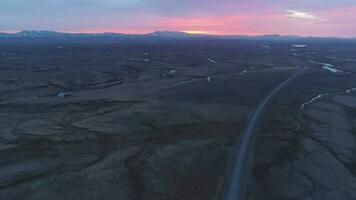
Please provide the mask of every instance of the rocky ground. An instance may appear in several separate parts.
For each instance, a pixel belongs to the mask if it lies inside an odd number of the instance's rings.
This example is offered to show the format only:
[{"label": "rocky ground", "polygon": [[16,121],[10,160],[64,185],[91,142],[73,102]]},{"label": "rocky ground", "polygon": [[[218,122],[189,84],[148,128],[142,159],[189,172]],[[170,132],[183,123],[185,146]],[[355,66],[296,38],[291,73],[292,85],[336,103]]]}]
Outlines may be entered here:
[{"label": "rocky ground", "polygon": [[[355,46],[345,41],[323,41],[307,39],[301,50],[293,46],[294,42],[282,41],[209,40],[205,41],[113,41],[106,40],[61,41],[30,41],[16,40],[1,41],[0,58],[0,199],[12,200],[25,199],[37,200],[42,199],[95,199],[178,200],[219,199],[226,173],[225,164],[229,157],[231,148],[238,138],[257,103],[271,90],[294,71],[297,63],[304,63],[306,67],[305,73],[275,100],[258,131],[252,186],[250,192],[250,199],[355,199],[356,178],[355,137],[356,94],[355,83]],[[335,73],[330,68],[342,71]]]},{"label": "rocky ground", "polygon": [[88,199],[138,199],[156,200],[177,199],[217,199],[224,179],[226,162],[232,145],[238,137],[254,105],[270,90],[294,70],[295,61],[287,50],[290,45],[275,43],[272,49],[267,50],[257,41],[249,42],[237,41],[186,42],[180,43],[150,41],[142,43],[136,43],[97,41],[78,42],[48,41],[4,41],[1,49],[0,64],[0,199],[13,200],[22,199],[56,199],[61,200]]},{"label": "rocky ground", "polygon": [[[302,124],[299,131],[298,124],[290,125],[290,131],[281,132],[277,135],[270,133],[265,133],[263,137],[268,138],[271,142],[264,142],[263,146],[260,146],[257,155],[258,165],[259,171],[257,175],[259,178],[264,180],[260,187],[268,191],[264,199],[352,199],[356,199],[356,194],[354,189],[356,185],[355,163],[355,149],[356,145],[355,126],[355,109],[356,95],[337,95],[327,99],[319,101],[308,106],[303,112],[303,117],[300,123]],[[280,146],[276,147],[271,135],[280,142]],[[269,149],[268,153],[262,153],[263,149]],[[270,163],[274,159],[277,163]],[[294,144],[294,148],[289,148]]]},{"label": "rocky ground", "polygon": [[[304,50],[301,58],[315,62],[309,62],[304,76],[286,91],[271,107],[258,134],[255,156],[254,179],[250,189],[250,199],[278,199],[285,200],[289,199],[300,200],[314,199],[349,200],[356,199],[356,164],[356,131],[355,127],[356,111],[356,98],[354,69],[351,60],[347,62],[337,59],[355,49],[347,51],[338,49],[331,52],[330,47],[321,52],[309,53],[310,49]],[[329,54],[338,54],[330,57],[334,59],[326,61],[333,63],[341,69],[350,72],[337,74],[323,70],[316,60],[326,59]]]}]

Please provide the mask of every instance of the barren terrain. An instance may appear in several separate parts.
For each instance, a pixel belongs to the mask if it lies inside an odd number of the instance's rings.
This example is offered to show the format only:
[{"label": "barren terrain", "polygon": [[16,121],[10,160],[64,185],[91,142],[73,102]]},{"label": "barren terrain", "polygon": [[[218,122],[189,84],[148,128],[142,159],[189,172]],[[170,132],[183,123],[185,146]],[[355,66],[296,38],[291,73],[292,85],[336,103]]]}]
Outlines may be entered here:
[{"label": "barren terrain", "polygon": [[[109,40],[45,40],[5,39],[1,41],[0,56],[0,199],[59,199],[106,199],[145,199],[150,200],[183,199],[206,200],[219,198],[225,178],[225,168],[233,145],[238,139],[256,105],[270,91],[294,72],[298,62],[303,62],[307,67],[305,74],[283,93],[270,109],[261,126],[256,148],[253,195],[253,199],[326,199],[355,199],[355,154],[355,92],[346,90],[355,87],[356,62],[352,60],[356,50],[343,42],[327,43],[308,41],[308,47],[300,49],[293,47],[294,42],[253,40],[166,40],[123,41]],[[336,74],[323,68],[321,63],[331,63],[347,73]],[[315,96],[324,93],[331,93],[317,101],[309,103],[299,112],[301,106]]]}]

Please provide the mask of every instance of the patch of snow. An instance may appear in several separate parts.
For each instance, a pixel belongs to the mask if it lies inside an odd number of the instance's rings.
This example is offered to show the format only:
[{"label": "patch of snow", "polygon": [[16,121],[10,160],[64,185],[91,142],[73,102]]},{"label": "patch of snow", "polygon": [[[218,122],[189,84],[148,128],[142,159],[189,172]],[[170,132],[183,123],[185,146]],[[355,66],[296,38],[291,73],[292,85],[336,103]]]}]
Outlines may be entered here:
[{"label": "patch of snow", "polygon": [[308,46],[309,45],[301,44],[295,44],[297,45],[292,45],[292,47],[299,48],[304,48]]},{"label": "patch of snow", "polygon": [[[308,101],[302,104],[298,111],[300,114],[301,112],[307,105],[312,103],[319,99],[320,99],[325,96],[330,95],[332,95],[329,93],[325,93],[323,94],[319,94],[316,96],[312,98]],[[341,92],[342,93],[348,94],[354,91],[356,91],[356,88],[351,88],[347,89],[345,92]],[[340,94],[340,92],[337,92],[336,93],[332,93],[335,94]]]},{"label": "patch of snow", "polygon": [[312,60],[308,60],[309,63],[313,64],[317,64],[318,63]]},{"label": "patch of snow", "polygon": [[300,113],[303,109],[304,109],[306,105],[310,104],[319,99],[323,97],[324,96],[329,95],[327,93],[325,94],[320,94],[314,97],[310,100],[302,104],[299,110]]},{"label": "patch of snow", "polygon": [[356,91],[356,88],[352,88],[348,89],[344,92],[347,94],[352,93],[350,92]]},{"label": "patch of snow", "polygon": [[[318,63],[323,66],[322,67],[322,68],[327,70],[333,73],[347,73],[345,72],[343,71],[335,68],[334,65],[327,63]],[[350,72],[346,72],[348,73]]]},{"label": "patch of snow", "polygon": [[173,77],[177,76],[177,70],[175,69],[170,69],[170,70],[161,74],[162,77],[167,78],[173,78]]},{"label": "patch of snow", "polygon": [[174,84],[172,85],[174,86],[178,86],[186,84],[191,83],[197,80],[194,78],[193,79],[181,81]]},{"label": "patch of snow", "polygon": [[331,72],[336,73],[343,73],[343,71],[330,67],[326,66],[323,66],[323,68]]},{"label": "patch of snow", "polygon": [[63,98],[67,97],[70,93],[71,92],[59,92],[57,95],[57,97]]},{"label": "patch of snow", "polygon": [[267,45],[262,45],[263,48],[267,49],[271,49],[271,47]]},{"label": "patch of snow", "polygon": [[327,63],[318,63],[321,65],[329,67],[334,67],[334,65]]},{"label": "patch of snow", "polygon": [[243,75],[244,74],[249,73],[247,72],[249,71],[246,70],[242,71],[240,74],[239,72],[239,76]]},{"label": "patch of snow", "polygon": [[214,60],[210,58],[207,58],[208,61],[214,64],[218,63]]},{"label": "patch of snow", "polygon": [[169,74],[173,74],[177,72],[178,71],[174,69],[170,69],[172,70],[169,70]]}]

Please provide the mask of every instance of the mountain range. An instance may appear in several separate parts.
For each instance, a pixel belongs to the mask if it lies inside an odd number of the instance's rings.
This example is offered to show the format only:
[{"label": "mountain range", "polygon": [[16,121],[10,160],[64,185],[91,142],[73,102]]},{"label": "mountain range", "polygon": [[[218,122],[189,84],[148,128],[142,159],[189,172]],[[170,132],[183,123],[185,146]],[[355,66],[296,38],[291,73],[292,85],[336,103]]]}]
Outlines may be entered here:
[{"label": "mountain range", "polygon": [[307,38],[321,38],[319,37],[304,37],[292,35],[288,35],[284,36],[276,34],[255,36],[241,35],[219,35],[197,34],[192,34],[184,32],[170,31],[158,31],[150,33],[144,34],[129,34],[106,32],[108,33],[70,33],[50,31],[23,31],[15,33],[0,33],[0,38],[109,38],[126,39],[133,38],[131,39],[138,38],[149,38],[172,39],[183,39],[204,38],[208,39],[209,38],[232,39],[250,39],[248,38],[267,40],[293,40]]}]

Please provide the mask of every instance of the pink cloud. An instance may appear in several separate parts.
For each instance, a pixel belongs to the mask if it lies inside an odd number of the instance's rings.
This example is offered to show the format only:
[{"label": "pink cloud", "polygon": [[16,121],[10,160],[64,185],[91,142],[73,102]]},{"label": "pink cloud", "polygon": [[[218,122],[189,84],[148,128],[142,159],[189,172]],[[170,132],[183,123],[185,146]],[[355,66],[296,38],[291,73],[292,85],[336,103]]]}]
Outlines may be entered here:
[{"label": "pink cloud", "polygon": [[336,1],[326,0],[301,1],[293,0],[273,0],[269,1],[259,0],[183,0],[179,1],[171,0],[132,1],[126,0],[119,3],[115,1],[108,1],[90,0],[86,6],[81,6],[73,1],[62,0],[68,4],[59,4],[60,9],[51,4],[44,3],[40,5],[44,13],[40,12],[34,15],[29,9],[32,4],[26,1],[28,5],[21,13],[14,13],[4,9],[0,14],[0,29],[7,30],[36,29],[46,29],[75,32],[113,32],[136,33],[146,33],[158,30],[187,31],[194,31],[215,34],[246,34],[250,35],[263,34],[296,34],[306,36],[340,36],[347,37],[356,36],[356,2],[351,6],[350,0],[340,0]]}]

